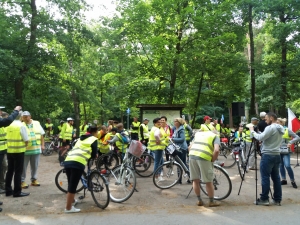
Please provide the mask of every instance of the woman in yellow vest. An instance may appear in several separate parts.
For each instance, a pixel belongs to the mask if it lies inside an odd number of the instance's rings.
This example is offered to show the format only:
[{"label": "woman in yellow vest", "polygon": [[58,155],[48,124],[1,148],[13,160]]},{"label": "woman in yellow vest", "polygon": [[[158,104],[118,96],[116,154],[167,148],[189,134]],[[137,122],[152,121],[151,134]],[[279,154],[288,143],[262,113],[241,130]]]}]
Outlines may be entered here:
[{"label": "woman in yellow vest", "polygon": [[97,146],[97,126],[91,126],[86,134],[82,135],[75,145],[73,149],[69,153],[65,160],[64,164],[64,168],[65,168],[68,181],[68,186],[67,199],[66,204],[65,213],[73,213],[78,212],[81,210],[74,207],[78,201],[74,199],[74,198],[78,184],[86,166],[89,158],[96,158],[98,149]]},{"label": "woman in yellow vest", "polygon": [[282,142],[280,148],[281,161],[280,168],[280,172],[282,180],[281,181],[281,185],[285,185],[287,184],[286,175],[285,169],[286,169],[290,178],[293,188],[297,188],[297,186],[294,178],[294,174],[290,164],[290,155],[291,151],[290,150],[290,146],[295,143],[300,141],[300,137],[297,135],[291,130],[286,127],[285,126],[286,120],[285,118],[277,118],[277,123],[285,127],[285,134],[282,137]]},{"label": "woman in yellow vest", "polygon": [[[163,152],[166,146],[165,141],[164,143],[165,138],[164,138],[160,128],[160,118],[155,118],[153,121],[154,126],[152,128],[150,132],[149,142],[148,145],[148,149],[149,149],[154,152],[155,157],[154,160],[154,171],[156,171],[159,166],[163,164]],[[160,176],[161,171],[157,171],[156,175],[155,173],[155,178],[158,179],[160,181],[164,179]]]},{"label": "woman in yellow vest", "polygon": [[[124,157],[127,147],[128,147],[130,138],[129,137],[129,133],[124,129],[124,125],[122,123],[118,123],[116,127],[117,128],[117,132],[113,138],[114,139],[110,140],[106,141],[110,143],[115,143],[116,148],[122,153],[122,157]],[[126,139],[127,141],[124,140]]]},{"label": "woman in yellow vest", "polygon": [[86,133],[88,129],[88,124],[87,126],[88,122],[89,121],[84,121],[84,123],[81,127],[80,125],[80,136],[85,134]]}]

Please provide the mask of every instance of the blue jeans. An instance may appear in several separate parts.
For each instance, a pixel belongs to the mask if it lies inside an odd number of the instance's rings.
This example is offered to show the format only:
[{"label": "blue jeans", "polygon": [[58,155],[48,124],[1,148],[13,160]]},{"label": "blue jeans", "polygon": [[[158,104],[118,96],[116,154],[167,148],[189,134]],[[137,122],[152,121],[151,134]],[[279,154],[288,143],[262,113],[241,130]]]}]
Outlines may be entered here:
[{"label": "blue jeans", "polygon": [[269,200],[270,182],[270,175],[273,182],[274,192],[273,196],[275,201],[281,201],[282,199],[282,192],[280,179],[279,174],[279,167],[281,160],[281,159],[280,155],[273,155],[263,154],[261,158],[260,167],[261,179],[262,191],[260,199],[263,200]]},{"label": "blue jeans", "polygon": [[282,180],[286,180],[286,176],[285,167],[287,171],[291,181],[294,181],[294,174],[292,169],[290,165],[290,153],[288,154],[281,154],[281,157],[280,172]]},{"label": "blue jeans", "polygon": [[[159,166],[163,164],[163,152],[165,151],[161,150],[157,150],[153,151],[153,152],[155,156],[154,159],[154,171],[156,171],[156,170]],[[161,172],[161,170],[157,172],[156,175],[159,175]]]}]

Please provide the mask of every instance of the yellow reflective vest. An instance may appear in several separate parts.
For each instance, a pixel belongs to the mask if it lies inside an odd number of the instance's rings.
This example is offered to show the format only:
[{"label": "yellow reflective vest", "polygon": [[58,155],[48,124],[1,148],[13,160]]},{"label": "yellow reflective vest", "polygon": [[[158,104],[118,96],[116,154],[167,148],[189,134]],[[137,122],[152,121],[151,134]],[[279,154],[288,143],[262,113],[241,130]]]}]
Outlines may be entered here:
[{"label": "yellow reflective vest", "polygon": [[197,156],[208,161],[211,161],[213,156],[214,148],[214,143],[213,145],[214,140],[217,135],[211,132],[197,132],[195,135],[194,141],[190,149],[189,155],[196,156]]},{"label": "yellow reflective vest", "polygon": [[4,127],[0,128],[0,151],[3,151],[7,149],[6,135],[6,131]]},{"label": "yellow reflective vest", "polygon": [[[118,138],[118,139],[115,144],[116,144],[117,148],[123,153],[125,153],[127,148],[129,144],[125,143],[123,143],[122,139],[122,135],[120,133],[116,133],[116,135]],[[129,136],[128,132],[126,131],[122,131],[126,134],[125,135]]]},{"label": "yellow reflective vest", "polygon": [[20,124],[19,121],[13,121],[10,126],[9,125],[6,129],[7,135],[7,153],[22,153],[26,151],[26,146],[21,135],[21,127],[24,126],[21,122]]},{"label": "yellow reflective vest", "polygon": [[[153,126],[150,132],[149,142],[148,145],[148,149],[152,150],[151,151],[159,150],[163,150],[167,147],[166,146],[165,140],[166,132],[164,136],[162,133],[162,129],[161,129],[157,127]],[[155,135],[154,135],[157,129],[161,130],[160,131],[160,144],[156,144],[156,140]]]},{"label": "yellow reflective vest", "polygon": [[48,130],[48,128],[51,127],[52,129],[49,134],[52,135],[53,135],[53,124],[52,123],[48,124],[50,123],[46,123],[45,125],[47,132]]},{"label": "yellow reflective vest", "polygon": [[211,131],[215,130],[214,126],[213,126],[210,124],[201,124],[200,130],[205,131]]},{"label": "yellow reflective vest", "polygon": [[290,138],[288,134],[288,128],[285,128],[285,132],[282,137],[284,139],[290,140]]},{"label": "yellow reflective vest", "polygon": [[83,140],[78,140],[74,147],[68,154],[65,160],[66,161],[73,161],[78,162],[84,165],[84,166],[87,165],[88,159],[91,158],[92,149],[91,146],[97,139],[96,137],[92,136],[89,137]]},{"label": "yellow reflective vest", "polygon": [[139,133],[139,127],[141,123],[139,122],[132,122],[132,129],[131,133]]},{"label": "yellow reflective vest", "polygon": [[25,122],[23,122],[23,124],[26,128],[27,132],[29,138],[28,145],[26,148],[26,152],[25,155],[28,155],[39,154],[41,150],[41,126],[39,122],[34,120],[32,120],[32,131],[34,132],[34,136],[31,135],[31,128],[30,130]]},{"label": "yellow reflective vest", "polygon": [[[85,134],[87,132],[88,126],[88,125],[83,125],[81,126],[80,127],[80,136]],[[82,127],[84,126],[84,128]],[[82,130],[82,128],[83,128],[83,129]]]},{"label": "yellow reflective vest", "polygon": [[62,128],[61,135],[60,135],[63,140],[72,140],[73,126],[68,123],[65,123]]},{"label": "yellow reflective vest", "polygon": [[98,144],[100,152],[105,154],[106,153],[110,152],[109,151],[109,143],[107,141],[111,139],[113,135],[111,134],[113,133],[107,133],[105,136],[103,142],[102,140],[98,140],[99,146]]},{"label": "yellow reflective vest", "polygon": [[[143,124],[140,125],[141,128],[142,126],[143,132],[144,139],[149,139],[150,134],[149,131],[148,125],[147,125],[143,123]],[[142,140],[140,133],[140,128],[139,131],[139,140]]]}]

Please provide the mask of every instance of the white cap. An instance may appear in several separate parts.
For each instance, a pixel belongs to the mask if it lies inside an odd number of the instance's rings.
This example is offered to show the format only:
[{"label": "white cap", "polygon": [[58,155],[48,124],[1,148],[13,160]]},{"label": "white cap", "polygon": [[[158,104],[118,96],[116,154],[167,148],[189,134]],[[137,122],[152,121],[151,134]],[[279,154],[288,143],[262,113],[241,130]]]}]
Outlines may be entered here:
[{"label": "white cap", "polygon": [[67,117],[67,121],[74,121],[74,118],[73,120],[70,116],[68,119]]},{"label": "white cap", "polygon": [[0,106],[0,110],[1,109],[5,108],[5,106]]},{"label": "white cap", "polygon": [[28,111],[24,111],[22,114],[22,116],[30,116],[31,115]]},{"label": "white cap", "polygon": [[266,116],[266,112],[261,112],[260,115],[261,118]]}]

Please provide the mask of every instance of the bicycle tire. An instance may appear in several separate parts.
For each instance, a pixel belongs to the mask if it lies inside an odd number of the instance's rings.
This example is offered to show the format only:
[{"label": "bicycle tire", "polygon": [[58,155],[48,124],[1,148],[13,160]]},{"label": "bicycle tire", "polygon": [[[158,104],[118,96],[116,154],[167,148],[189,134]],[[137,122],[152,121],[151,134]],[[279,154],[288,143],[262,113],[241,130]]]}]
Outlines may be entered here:
[{"label": "bicycle tire", "polygon": [[[55,177],[55,183],[58,189],[63,192],[66,193],[67,193],[68,185],[68,181],[67,176],[65,170],[66,169],[62,169],[60,170],[59,170]],[[82,183],[80,182],[77,187],[76,193],[80,192],[84,187]],[[87,173],[83,172],[83,176],[86,176],[86,174]],[[78,187],[79,185],[79,189]]]},{"label": "bicycle tire", "polygon": [[139,176],[144,177],[151,177],[149,176],[153,175],[154,169],[154,159],[151,155],[147,153],[143,153],[143,155],[139,158],[135,157],[133,160],[133,166],[135,171]]},{"label": "bicycle tire", "polygon": [[89,178],[90,180],[89,185],[89,189],[91,193],[93,199],[95,203],[99,208],[104,209],[108,206],[110,200],[110,196],[108,184],[107,180],[97,171],[93,171],[90,175]]},{"label": "bicycle tire", "polygon": [[45,142],[45,148],[42,152],[43,155],[45,156],[49,156],[53,154],[53,148],[50,148],[51,144],[51,142]]},{"label": "bicycle tire", "polygon": [[114,154],[106,153],[108,154],[104,154],[99,157],[98,158],[96,164],[97,170],[100,171],[104,169],[108,169],[111,170],[117,166],[119,165],[119,161],[118,157]]},{"label": "bicycle tire", "polygon": [[230,168],[233,167],[236,163],[235,156],[232,151],[232,148],[231,147],[221,146],[222,150],[220,152],[219,156],[223,156],[225,158],[219,159],[221,162],[224,162],[224,166],[222,167],[226,168]]},{"label": "bicycle tire", "polygon": [[[214,199],[217,200],[223,200],[227,198],[231,193],[232,189],[232,184],[228,174],[227,173],[222,167],[215,165],[214,166],[214,177],[213,181],[214,191]],[[206,189],[206,184],[200,181],[200,187],[202,191],[203,191],[205,195],[208,195]]]},{"label": "bicycle tire", "polygon": [[[171,162],[169,161],[158,167],[153,176],[153,182],[156,187],[162,189],[168,189],[176,185],[181,177],[182,177],[182,169],[180,165],[176,162]],[[164,175],[162,178],[162,180],[156,179],[156,178],[155,174],[160,173],[158,172],[162,170],[163,170]]]},{"label": "bicycle tire", "polygon": [[135,190],[136,184],[136,177],[134,172],[130,167],[126,166],[124,166],[122,172],[121,169],[121,165],[120,165],[111,170],[108,176],[110,194],[110,198],[113,202],[120,203],[121,203],[127,200],[131,197]]},{"label": "bicycle tire", "polygon": [[[243,177],[244,171],[247,171],[245,167],[246,167],[246,163],[244,161],[241,153],[239,153],[239,159],[237,163],[239,174],[242,180],[244,180]],[[245,176],[244,177],[245,179]]]}]

